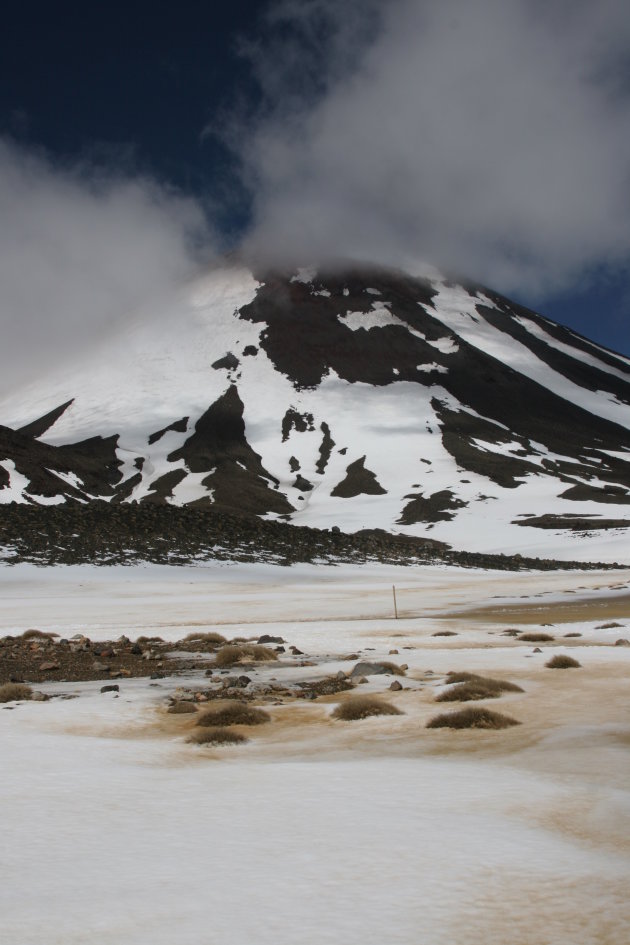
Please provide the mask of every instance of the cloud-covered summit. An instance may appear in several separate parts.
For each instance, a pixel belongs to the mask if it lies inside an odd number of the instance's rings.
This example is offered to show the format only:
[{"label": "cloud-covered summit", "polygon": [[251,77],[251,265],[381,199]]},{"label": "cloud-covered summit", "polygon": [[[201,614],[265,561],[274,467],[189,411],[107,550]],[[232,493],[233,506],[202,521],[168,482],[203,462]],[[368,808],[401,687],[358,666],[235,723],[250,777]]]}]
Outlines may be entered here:
[{"label": "cloud-covered summit", "polygon": [[322,0],[284,0],[271,7],[269,41],[249,48],[263,93],[263,105],[235,138],[254,201],[254,226],[245,243],[251,252],[268,258],[352,256],[405,264],[423,258],[459,270],[509,291],[555,290],[593,271],[625,265],[630,247],[628,142],[630,138],[630,20],[623,0],[605,0],[601,3],[525,0],[442,0],[391,0],[387,3]]}]

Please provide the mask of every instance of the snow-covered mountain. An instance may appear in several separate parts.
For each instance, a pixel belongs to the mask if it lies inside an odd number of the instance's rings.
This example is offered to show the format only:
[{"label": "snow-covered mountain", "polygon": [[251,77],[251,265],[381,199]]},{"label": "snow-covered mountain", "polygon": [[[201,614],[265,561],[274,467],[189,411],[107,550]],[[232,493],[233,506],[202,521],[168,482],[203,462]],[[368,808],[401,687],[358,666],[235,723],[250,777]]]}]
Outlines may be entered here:
[{"label": "snow-covered mountain", "polygon": [[355,266],[336,271],[299,270],[287,273],[255,273],[236,263],[216,269],[174,297],[136,313],[105,344],[0,401],[0,503],[129,502],[215,505],[267,517],[282,517],[297,524],[350,531],[372,528],[435,538],[461,549],[575,556],[586,535],[595,538],[598,557],[608,541],[618,559],[630,526],[630,361],[482,287],[454,283],[435,273],[421,279],[398,271]]}]

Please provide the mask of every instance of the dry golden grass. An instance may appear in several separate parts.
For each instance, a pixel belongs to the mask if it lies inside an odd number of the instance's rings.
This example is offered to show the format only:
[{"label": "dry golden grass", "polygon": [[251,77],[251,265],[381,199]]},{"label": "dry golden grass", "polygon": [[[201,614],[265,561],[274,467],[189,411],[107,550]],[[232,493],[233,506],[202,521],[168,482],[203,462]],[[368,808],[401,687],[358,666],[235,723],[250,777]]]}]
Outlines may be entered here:
[{"label": "dry golden grass", "polygon": [[456,712],[436,716],[427,723],[427,728],[440,728],[445,727],[453,729],[502,729],[520,724],[516,719],[479,707],[470,707]]},{"label": "dry golden grass", "polygon": [[228,745],[244,744],[247,740],[243,735],[225,728],[208,728],[205,729],[193,731],[187,740],[188,743],[199,745],[215,745],[219,746]]},{"label": "dry golden grass", "polygon": [[400,710],[388,703],[374,696],[354,696],[339,704],[332,713],[333,718],[344,721],[350,721],[359,720],[374,716],[389,715],[401,715]]},{"label": "dry golden grass", "polygon": [[162,637],[156,636],[146,636],[142,635],[137,638],[136,643],[140,644],[153,643],[163,643],[164,641]]},{"label": "dry golden grass", "polygon": [[518,639],[527,642],[539,643],[542,642],[552,642],[555,638],[551,635],[546,633],[536,632],[529,632],[518,635]]},{"label": "dry golden grass", "polygon": [[563,654],[557,654],[544,664],[547,668],[558,669],[580,668],[581,664],[573,658]]},{"label": "dry golden grass", "polygon": [[197,720],[196,725],[200,727],[242,725],[259,725],[270,721],[271,717],[266,711],[241,703],[234,703],[222,708],[206,710]]},{"label": "dry golden grass", "polygon": [[262,645],[246,643],[244,644],[230,644],[223,646],[217,653],[215,659],[215,665],[218,667],[228,667],[240,662],[257,662],[277,660],[277,654],[273,651]]},{"label": "dry golden grass", "polygon": [[0,703],[4,703],[14,701],[30,700],[32,696],[32,691],[31,687],[25,684],[9,682],[0,686]]},{"label": "dry golden grass", "polygon": [[226,637],[216,632],[210,631],[208,632],[197,632],[190,633],[182,639],[181,643],[187,643],[195,641],[212,645],[221,646],[227,643]]},{"label": "dry golden grass", "polygon": [[195,703],[188,701],[179,701],[172,704],[168,709],[168,714],[190,714],[195,713],[198,711]]}]

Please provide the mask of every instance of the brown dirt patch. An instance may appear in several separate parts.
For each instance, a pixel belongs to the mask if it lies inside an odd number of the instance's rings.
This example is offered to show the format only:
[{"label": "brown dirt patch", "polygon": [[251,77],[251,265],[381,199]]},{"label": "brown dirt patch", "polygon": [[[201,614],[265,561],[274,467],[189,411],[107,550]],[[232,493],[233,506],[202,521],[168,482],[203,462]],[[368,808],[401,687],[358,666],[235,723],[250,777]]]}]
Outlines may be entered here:
[{"label": "brown dirt patch", "polygon": [[569,602],[509,604],[505,605],[488,605],[463,611],[444,613],[439,616],[446,618],[480,620],[495,623],[541,624],[550,622],[565,623],[606,619],[630,618],[630,594],[624,594],[611,598],[587,598]]}]

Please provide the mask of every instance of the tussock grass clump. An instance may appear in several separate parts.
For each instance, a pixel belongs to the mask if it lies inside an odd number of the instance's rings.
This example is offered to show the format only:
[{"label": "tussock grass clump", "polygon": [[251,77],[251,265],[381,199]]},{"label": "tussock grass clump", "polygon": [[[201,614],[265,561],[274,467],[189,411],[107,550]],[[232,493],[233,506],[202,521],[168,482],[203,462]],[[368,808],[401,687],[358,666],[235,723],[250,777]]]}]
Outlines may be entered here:
[{"label": "tussock grass clump", "polygon": [[241,744],[247,742],[245,736],[225,728],[207,728],[205,729],[193,731],[187,740],[188,743],[199,745],[215,745],[220,746]]},{"label": "tussock grass clump", "polygon": [[437,631],[432,634],[433,637],[450,637],[458,635],[456,632],[447,630],[442,631]]},{"label": "tussock grass clump", "polygon": [[550,642],[554,641],[554,637],[550,634],[539,632],[528,632],[519,635],[518,639],[527,642],[539,643],[544,642]]},{"label": "tussock grass clump", "polygon": [[169,714],[189,714],[196,713],[198,710],[196,704],[190,701],[178,701],[169,706],[168,711]]},{"label": "tussock grass clump", "polygon": [[42,631],[38,629],[29,629],[24,631],[19,638],[23,641],[32,640],[52,640],[59,635],[52,633]]},{"label": "tussock grass clump", "polygon": [[405,676],[405,670],[403,667],[396,664],[390,661],[378,661],[378,666],[382,668],[380,671],[386,673],[385,674],[389,673],[400,676]]},{"label": "tussock grass clump", "polygon": [[0,686],[0,703],[4,703],[14,701],[30,700],[32,696],[32,688],[25,684],[9,682]]},{"label": "tussock grass clump", "polygon": [[558,669],[580,668],[581,664],[573,658],[563,654],[557,654],[544,664],[547,668]]},{"label": "tussock grass clump", "polygon": [[473,701],[491,698],[500,698],[501,692],[484,686],[481,682],[472,682],[460,683],[448,690],[441,693],[436,697],[435,701],[440,703],[445,702],[462,702]]},{"label": "tussock grass clump", "polygon": [[206,710],[197,720],[196,725],[200,727],[242,725],[259,725],[270,721],[271,717],[266,711],[241,703],[235,703],[222,708]]},{"label": "tussock grass clump", "polygon": [[615,621],[610,622],[595,627],[596,630],[605,629],[622,628],[623,625]]},{"label": "tussock grass clump", "polygon": [[215,665],[218,667],[225,667],[232,666],[239,662],[257,662],[277,660],[277,654],[273,651],[262,645],[245,643],[246,644],[228,644],[222,647],[218,651],[215,658]]},{"label": "tussock grass clump", "polygon": [[227,643],[227,641],[225,637],[217,632],[210,631],[208,632],[196,632],[190,633],[183,638],[181,642],[188,643],[195,641],[212,645],[221,646]]},{"label": "tussock grass clump", "polygon": [[517,720],[484,708],[476,707],[470,707],[455,712],[436,716],[427,723],[427,728],[440,728],[445,727],[453,729],[478,729],[493,730],[502,729],[520,724]]},{"label": "tussock grass clump", "polygon": [[[438,697],[436,701],[468,701],[472,698],[481,698],[498,696],[504,692],[523,692],[522,688],[516,684],[506,680],[490,678],[467,672],[461,672],[457,673],[449,673],[446,680],[446,684],[461,684],[464,686],[469,686],[472,692],[476,687],[478,690],[487,692],[490,696],[469,696],[468,699],[444,698]],[[448,696],[452,692],[458,691],[455,689],[441,695]]]},{"label": "tussock grass clump", "polygon": [[583,633],[577,632],[570,632],[565,634],[564,635],[565,638],[574,638],[581,637]]},{"label": "tussock grass clump", "polygon": [[350,721],[359,720],[374,716],[389,715],[399,715],[403,714],[400,710],[388,703],[374,696],[356,696],[348,699],[337,706],[332,713],[333,718],[344,721]]},{"label": "tussock grass clump", "polygon": [[136,643],[140,644],[153,643],[163,643],[164,641],[162,637],[156,636],[146,636],[142,635],[137,638]]}]

